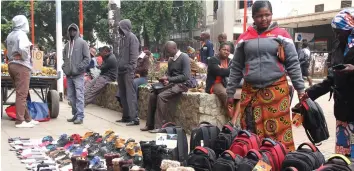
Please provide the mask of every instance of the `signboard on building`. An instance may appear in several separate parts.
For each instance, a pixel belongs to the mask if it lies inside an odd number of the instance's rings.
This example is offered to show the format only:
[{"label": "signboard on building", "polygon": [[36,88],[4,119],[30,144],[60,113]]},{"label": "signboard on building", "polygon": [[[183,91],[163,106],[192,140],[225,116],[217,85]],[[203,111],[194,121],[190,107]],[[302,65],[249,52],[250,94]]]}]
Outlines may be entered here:
[{"label": "signboard on building", "polygon": [[302,42],[302,40],[307,40],[309,42],[313,41],[314,37],[314,33],[295,33],[295,42]]}]

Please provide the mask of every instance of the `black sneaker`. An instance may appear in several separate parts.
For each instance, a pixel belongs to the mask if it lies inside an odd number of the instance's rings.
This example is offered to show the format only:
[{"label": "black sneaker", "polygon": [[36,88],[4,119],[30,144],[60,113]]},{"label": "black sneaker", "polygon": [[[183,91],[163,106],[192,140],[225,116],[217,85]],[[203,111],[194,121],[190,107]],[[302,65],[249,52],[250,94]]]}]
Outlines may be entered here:
[{"label": "black sneaker", "polygon": [[59,138],[57,142],[57,146],[59,147],[63,147],[67,144],[69,140],[67,134],[62,134]]},{"label": "black sneaker", "polygon": [[123,123],[129,123],[131,121],[128,119],[122,119],[124,118],[121,119],[116,121],[116,122]]},{"label": "black sneaker", "polygon": [[126,126],[136,126],[140,124],[139,120],[134,120],[126,124]]},{"label": "black sneaker", "polygon": [[76,119],[76,117],[71,117],[73,118],[67,119],[67,122],[74,122]]},{"label": "black sneaker", "polygon": [[83,124],[83,120],[81,119],[77,119],[72,123],[77,124]]}]

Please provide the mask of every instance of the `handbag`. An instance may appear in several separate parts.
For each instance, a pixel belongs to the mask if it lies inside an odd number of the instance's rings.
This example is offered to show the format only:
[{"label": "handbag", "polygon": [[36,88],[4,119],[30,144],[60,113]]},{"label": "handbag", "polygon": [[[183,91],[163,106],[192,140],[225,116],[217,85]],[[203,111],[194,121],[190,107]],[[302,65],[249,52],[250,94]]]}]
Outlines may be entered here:
[{"label": "handbag", "polygon": [[165,86],[160,82],[156,83],[155,83],[151,85],[152,89],[152,91],[156,92],[157,91],[163,89]]}]

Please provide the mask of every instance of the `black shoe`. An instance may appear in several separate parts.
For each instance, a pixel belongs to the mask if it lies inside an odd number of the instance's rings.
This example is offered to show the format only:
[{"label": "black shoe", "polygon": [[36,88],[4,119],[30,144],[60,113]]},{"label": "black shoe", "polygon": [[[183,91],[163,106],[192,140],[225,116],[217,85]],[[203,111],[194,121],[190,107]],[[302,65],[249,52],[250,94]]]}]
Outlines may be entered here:
[{"label": "black shoe", "polygon": [[132,122],[130,120],[126,119],[119,119],[121,120],[117,120],[116,122],[123,123],[127,123]]},{"label": "black shoe", "polygon": [[71,119],[67,119],[67,122],[74,122],[76,119],[76,117],[72,117]]},{"label": "black shoe", "polygon": [[76,119],[74,122],[74,124],[83,124],[83,120],[81,119]]},{"label": "black shoe", "polygon": [[126,124],[126,126],[135,126],[140,124],[140,122],[136,120],[134,120]]}]

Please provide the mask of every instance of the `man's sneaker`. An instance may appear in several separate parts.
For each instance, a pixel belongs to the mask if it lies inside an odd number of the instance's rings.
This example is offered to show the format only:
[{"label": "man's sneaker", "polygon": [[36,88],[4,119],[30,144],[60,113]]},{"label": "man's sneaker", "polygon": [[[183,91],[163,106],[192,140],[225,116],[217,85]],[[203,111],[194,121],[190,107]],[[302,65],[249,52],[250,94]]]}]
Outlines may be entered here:
[{"label": "man's sneaker", "polygon": [[136,126],[140,124],[139,120],[134,120],[126,124],[126,126]]},{"label": "man's sneaker", "polygon": [[27,122],[34,125],[38,125],[39,123],[39,122],[32,119],[30,122]]},{"label": "man's sneaker", "polygon": [[15,127],[18,128],[30,128],[34,127],[34,125],[30,123],[24,121],[20,124],[16,124]]},{"label": "man's sneaker", "polygon": [[83,120],[81,119],[77,119],[72,123],[77,124],[83,124]]},{"label": "man's sneaker", "polygon": [[74,122],[76,119],[76,117],[72,117],[71,119],[67,119],[67,122]]}]

